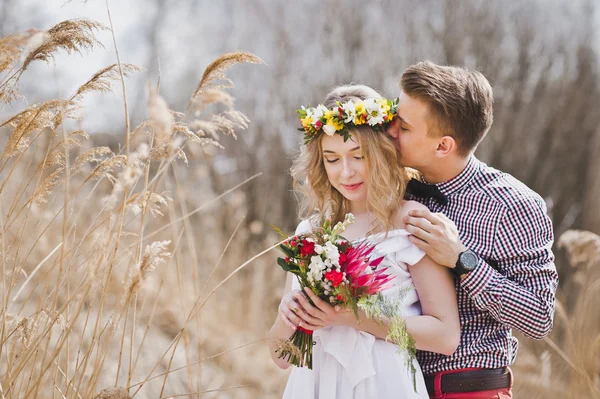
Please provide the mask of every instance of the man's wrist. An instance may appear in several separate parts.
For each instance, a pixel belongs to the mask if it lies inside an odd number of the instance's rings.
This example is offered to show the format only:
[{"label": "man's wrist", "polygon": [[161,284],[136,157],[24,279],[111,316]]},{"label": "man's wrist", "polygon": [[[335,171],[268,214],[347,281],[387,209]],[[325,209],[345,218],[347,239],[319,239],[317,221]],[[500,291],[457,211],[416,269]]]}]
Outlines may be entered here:
[{"label": "man's wrist", "polygon": [[479,263],[479,257],[476,253],[471,250],[467,248],[458,255],[458,258],[454,268],[452,271],[462,280],[470,273],[476,269]]},{"label": "man's wrist", "polygon": [[459,260],[460,254],[469,249],[461,243],[458,243],[457,248],[456,246],[455,253],[453,259],[453,263],[452,261],[450,265],[447,265],[452,269],[456,268],[456,266]]}]

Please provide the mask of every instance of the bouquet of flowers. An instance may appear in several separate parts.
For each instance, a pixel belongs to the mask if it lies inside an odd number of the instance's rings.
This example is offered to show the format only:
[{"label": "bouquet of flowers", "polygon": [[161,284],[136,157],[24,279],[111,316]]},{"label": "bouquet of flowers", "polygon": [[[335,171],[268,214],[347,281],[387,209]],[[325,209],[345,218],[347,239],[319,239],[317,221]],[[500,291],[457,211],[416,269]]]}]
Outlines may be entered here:
[{"label": "bouquet of flowers", "polygon": [[[359,307],[365,310],[367,317],[375,319],[388,318],[392,323],[389,338],[394,339],[402,349],[414,348],[414,344],[406,331],[397,306],[387,300],[379,293],[392,285],[393,276],[387,273],[386,269],[376,269],[384,257],[369,259],[375,247],[364,241],[355,246],[340,235],[348,224],[353,223],[354,219],[353,214],[347,214],[344,221],[332,227],[330,221],[326,220],[321,227],[310,232],[292,237],[279,246],[285,257],[278,258],[278,264],[286,271],[296,275],[302,288],[308,287],[319,297],[334,306],[339,305],[352,309],[358,317]],[[284,358],[295,366],[312,368],[312,355],[313,341],[312,332],[299,326],[288,342],[279,349],[280,358]]]}]

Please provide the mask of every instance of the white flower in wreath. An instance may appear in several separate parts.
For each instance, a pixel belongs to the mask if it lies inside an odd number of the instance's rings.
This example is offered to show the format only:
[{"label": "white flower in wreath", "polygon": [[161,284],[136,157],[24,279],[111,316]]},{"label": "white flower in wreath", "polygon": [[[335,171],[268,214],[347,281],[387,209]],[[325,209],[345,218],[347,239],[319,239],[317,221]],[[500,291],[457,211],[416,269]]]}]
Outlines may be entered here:
[{"label": "white flower in wreath", "polygon": [[305,106],[301,106],[302,110],[306,112],[306,117],[309,118],[313,118],[314,113],[314,109],[309,107],[310,108],[305,108]]},{"label": "white flower in wreath", "polygon": [[314,122],[312,123],[315,124],[323,117],[324,113],[328,111],[328,110],[324,105],[320,104],[315,108],[314,107],[313,112],[312,117]]},{"label": "white flower in wreath", "polygon": [[365,108],[367,112],[367,121],[370,126],[374,126],[384,122],[384,117],[385,113],[381,103],[377,101],[373,98],[369,98],[364,102]]},{"label": "white flower in wreath", "polygon": [[333,137],[336,131],[336,129],[334,126],[327,124],[325,124],[322,129],[328,136]]},{"label": "white flower in wreath", "polygon": [[343,111],[344,109],[345,115],[344,122],[347,123],[353,122],[355,117],[356,111],[354,102],[350,101],[348,101],[342,105]]}]

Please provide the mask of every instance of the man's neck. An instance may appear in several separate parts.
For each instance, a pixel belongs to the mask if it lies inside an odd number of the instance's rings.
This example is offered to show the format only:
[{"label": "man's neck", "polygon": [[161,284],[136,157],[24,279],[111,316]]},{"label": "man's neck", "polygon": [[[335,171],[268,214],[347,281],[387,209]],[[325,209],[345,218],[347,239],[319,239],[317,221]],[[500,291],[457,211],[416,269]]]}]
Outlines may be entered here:
[{"label": "man's neck", "polygon": [[465,158],[455,158],[444,160],[440,160],[439,162],[432,166],[419,169],[419,171],[422,175],[425,181],[430,184],[439,184],[451,180],[460,174],[467,166],[470,156]]}]

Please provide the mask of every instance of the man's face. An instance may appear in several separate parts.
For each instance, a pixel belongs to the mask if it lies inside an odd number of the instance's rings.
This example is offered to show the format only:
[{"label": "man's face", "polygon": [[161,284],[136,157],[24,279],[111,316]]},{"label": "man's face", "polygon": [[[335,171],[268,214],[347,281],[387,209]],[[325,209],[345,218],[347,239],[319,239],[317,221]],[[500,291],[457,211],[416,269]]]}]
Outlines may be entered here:
[{"label": "man's face", "polygon": [[399,100],[399,104],[397,112],[397,119],[392,126],[388,128],[387,132],[394,140],[395,144],[400,156],[400,162],[403,166],[414,168],[418,170],[429,165],[435,161],[435,151],[438,147],[439,142],[439,138],[428,136],[429,129],[427,124],[429,108],[428,104],[418,99],[402,93]]}]

